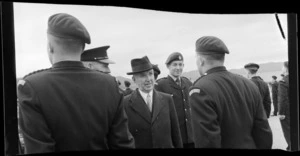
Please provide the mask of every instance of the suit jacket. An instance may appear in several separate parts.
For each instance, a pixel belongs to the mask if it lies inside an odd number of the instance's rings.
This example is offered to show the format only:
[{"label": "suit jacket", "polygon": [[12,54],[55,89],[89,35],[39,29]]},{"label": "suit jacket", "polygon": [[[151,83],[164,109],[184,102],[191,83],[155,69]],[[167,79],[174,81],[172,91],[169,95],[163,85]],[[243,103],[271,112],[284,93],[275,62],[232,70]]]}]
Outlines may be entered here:
[{"label": "suit jacket", "polygon": [[128,117],[130,131],[133,136],[135,140],[135,148],[145,148],[147,149],[152,148],[180,148],[183,146],[182,143],[178,121],[175,108],[173,103],[172,96],[153,90],[152,114],[150,111],[139,92],[137,88],[133,93],[129,95],[124,98],[124,105],[126,113]]},{"label": "suit jacket", "polygon": [[250,79],[255,83],[259,90],[263,100],[263,104],[265,112],[266,112],[267,118],[269,118],[271,111],[271,100],[269,88],[267,83],[263,81],[261,77],[257,76],[255,76]]},{"label": "suit jacket", "polygon": [[118,86],[114,78],[107,74],[85,68],[81,62],[77,61],[63,61],[55,64],[49,69],[36,72],[24,77],[20,82],[18,86],[19,103],[19,121],[21,132],[23,133],[25,144],[25,153],[37,153],[67,151],[92,150],[111,149],[130,148],[134,148],[134,141],[132,136],[129,131],[127,118],[122,103],[123,96],[118,91]]},{"label": "suit jacket", "polygon": [[192,134],[191,117],[191,108],[190,106],[188,97],[189,89],[192,85],[192,83],[186,78],[185,77],[181,77],[181,87],[177,85],[175,81],[169,76],[168,77],[162,78],[158,80],[157,81],[157,85],[154,86],[156,90],[164,93],[171,94],[172,97],[174,102],[178,118],[183,144],[189,143],[193,143],[194,142]]},{"label": "suit jacket", "polygon": [[283,78],[283,79],[279,81],[278,94],[278,107],[279,105],[278,110],[280,115],[287,115],[285,116],[290,117],[290,109],[289,92],[289,77],[288,75],[284,77]]},{"label": "suit jacket", "polygon": [[195,141],[195,147],[200,148],[231,148],[256,149],[254,148],[263,149],[271,149],[272,145],[272,132],[262,104],[262,99],[258,89],[252,81],[250,80],[238,75],[228,72],[224,66],[213,68],[207,71],[207,74],[201,77],[196,81],[194,82],[193,86],[190,90],[190,101],[192,109],[192,118]]}]

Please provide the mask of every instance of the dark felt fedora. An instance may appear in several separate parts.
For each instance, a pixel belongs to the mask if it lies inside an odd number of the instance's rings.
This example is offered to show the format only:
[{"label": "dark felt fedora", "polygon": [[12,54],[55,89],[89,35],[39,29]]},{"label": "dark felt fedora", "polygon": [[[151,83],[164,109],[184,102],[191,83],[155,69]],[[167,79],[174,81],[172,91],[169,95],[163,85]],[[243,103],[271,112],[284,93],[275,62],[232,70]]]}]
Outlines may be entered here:
[{"label": "dark felt fedora", "polygon": [[142,72],[147,71],[151,69],[153,69],[153,65],[150,62],[147,56],[145,56],[141,58],[132,59],[131,62],[132,72],[128,72],[127,75],[131,75]]}]

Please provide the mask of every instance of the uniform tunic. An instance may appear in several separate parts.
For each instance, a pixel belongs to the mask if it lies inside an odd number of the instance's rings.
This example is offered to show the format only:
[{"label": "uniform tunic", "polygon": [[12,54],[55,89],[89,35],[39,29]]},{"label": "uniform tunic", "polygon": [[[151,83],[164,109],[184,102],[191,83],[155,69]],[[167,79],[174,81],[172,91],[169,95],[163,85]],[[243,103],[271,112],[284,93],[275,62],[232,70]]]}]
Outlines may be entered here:
[{"label": "uniform tunic", "polygon": [[19,122],[21,130],[24,136],[25,145],[26,149],[25,153],[36,153],[85,150],[120,149],[121,148],[134,148],[134,140],[128,129],[128,122],[121,102],[123,97],[118,91],[118,86],[115,80],[112,76],[85,68],[81,62],[77,61],[64,61],[53,64],[52,68],[30,74],[20,81],[18,87],[18,91],[20,106]]},{"label": "uniform tunic", "polygon": [[194,83],[190,90],[189,97],[192,109],[192,117],[193,129],[195,140],[195,144],[196,148],[224,148],[263,149],[271,149],[272,145],[272,132],[267,119],[263,106],[261,96],[258,89],[253,82],[241,76],[228,72],[224,66],[220,66],[211,69],[207,71],[206,75],[201,77],[196,81]]},{"label": "uniform tunic", "polygon": [[158,80],[157,81],[157,85],[155,85],[155,89],[158,91],[166,93],[171,95],[173,98],[177,114],[180,127],[181,135],[183,143],[184,144],[190,143],[194,143],[193,136],[192,137],[191,117],[191,110],[188,97],[189,88],[193,85],[192,84],[187,78],[181,76],[181,86],[177,85],[175,81],[169,76],[168,77],[162,78]]}]

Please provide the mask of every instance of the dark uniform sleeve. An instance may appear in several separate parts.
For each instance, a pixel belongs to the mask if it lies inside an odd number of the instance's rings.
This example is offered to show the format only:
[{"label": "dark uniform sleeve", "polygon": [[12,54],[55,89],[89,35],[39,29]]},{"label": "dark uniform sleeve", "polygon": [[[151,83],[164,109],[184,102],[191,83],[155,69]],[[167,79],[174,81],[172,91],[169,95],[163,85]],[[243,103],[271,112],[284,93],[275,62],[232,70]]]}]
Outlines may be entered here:
[{"label": "dark uniform sleeve", "polygon": [[266,89],[266,94],[264,95],[263,102],[266,112],[267,116],[267,118],[269,118],[271,111],[271,103],[270,92],[268,87],[266,83],[265,91]]},{"label": "dark uniform sleeve", "polygon": [[154,85],[154,89],[161,92],[164,92],[160,83],[159,82],[158,80],[156,85]]},{"label": "dark uniform sleeve", "polygon": [[128,118],[125,112],[125,110],[122,102],[123,100],[123,95],[121,95],[120,98],[119,104],[113,120],[112,126],[110,127],[110,131],[108,135],[108,144],[110,149],[122,149],[135,148],[135,146],[134,139],[132,135],[129,131],[128,122]]},{"label": "dark uniform sleeve", "polygon": [[29,83],[23,80],[19,80],[24,83],[18,85],[19,105],[19,126],[24,138],[25,148],[25,154],[33,153],[37,153],[54,152],[55,150],[55,142],[51,135],[51,131],[47,125],[42,112],[37,94],[36,93]]},{"label": "dark uniform sleeve", "polygon": [[[217,118],[217,113],[215,109],[215,103],[211,97],[202,90],[198,88],[192,87],[190,90],[189,101],[190,101],[192,113],[191,112],[192,120],[192,125],[195,142],[195,147],[198,148],[221,148],[221,131],[219,122]],[[192,92],[192,91],[197,91],[193,93]]]},{"label": "dark uniform sleeve", "polygon": [[256,145],[258,149],[270,149],[272,148],[273,140],[272,133],[268,120],[266,116],[265,111],[262,104],[261,105],[262,100],[260,99],[259,99],[259,104],[257,104],[254,117],[254,120],[252,134],[253,137]]},{"label": "dark uniform sleeve", "polygon": [[172,133],[171,131],[172,141],[175,148],[183,148],[183,144],[180,131],[179,123],[178,119],[177,114],[173,100],[173,99],[170,95],[169,107],[170,111],[171,127]]},{"label": "dark uniform sleeve", "polygon": [[289,94],[288,96],[288,86],[286,82],[281,80],[280,82],[279,80],[278,93],[278,103],[279,115],[287,115],[287,111],[290,111],[288,110],[287,109],[288,102],[289,104],[288,98]]}]

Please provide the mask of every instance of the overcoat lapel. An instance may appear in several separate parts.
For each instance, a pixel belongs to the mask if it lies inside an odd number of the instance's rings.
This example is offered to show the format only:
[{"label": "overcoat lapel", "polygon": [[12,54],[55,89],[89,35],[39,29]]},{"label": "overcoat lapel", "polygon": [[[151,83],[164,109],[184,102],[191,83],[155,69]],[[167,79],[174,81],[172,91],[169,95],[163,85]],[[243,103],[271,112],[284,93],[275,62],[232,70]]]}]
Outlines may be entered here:
[{"label": "overcoat lapel", "polygon": [[147,107],[145,102],[140,94],[138,90],[135,90],[132,94],[130,101],[129,99],[130,104],[129,104],[133,110],[148,122],[151,123],[151,116],[149,108]]},{"label": "overcoat lapel", "polygon": [[153,104],[152,102],[153,110],[152,120],[151,122],[153,123],[163,107],[168,103],[162,98],[163,97],[156,92],[158,91],[153,90]]}]

